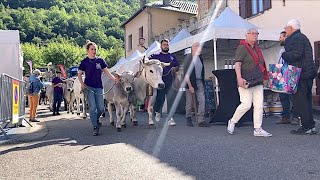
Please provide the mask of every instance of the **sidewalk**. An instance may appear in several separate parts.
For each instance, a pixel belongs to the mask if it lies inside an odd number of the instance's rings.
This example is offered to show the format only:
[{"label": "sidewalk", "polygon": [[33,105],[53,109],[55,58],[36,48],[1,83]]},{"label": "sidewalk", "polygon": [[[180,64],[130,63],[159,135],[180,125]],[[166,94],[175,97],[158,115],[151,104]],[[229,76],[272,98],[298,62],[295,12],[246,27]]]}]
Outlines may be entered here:
[{"label": "sidewalk", "polygon": [[[47,110],[46,106],[39,106],[39,110],[38,112],[39,116],[39,120],[42,122],[36,123],[32,123],[30,124],[34,127],[30,127],[24,120],[23,124],[27,127],[7,128],[5,130],[7,134],[8,138],[7,140],[4,135],[0,134],[0,145],[3,144],[9,144],[17,142],[26,142],[38,140],[44,137],[48,134],[48,130],[46,126],[46,118],[48,118],[47,114],[49,113],[51,114],[49,110]],[[25,117],[27,121],[29,116],[27,113]],[[26,112],[29,112],[29,109],[27,107]]]}]

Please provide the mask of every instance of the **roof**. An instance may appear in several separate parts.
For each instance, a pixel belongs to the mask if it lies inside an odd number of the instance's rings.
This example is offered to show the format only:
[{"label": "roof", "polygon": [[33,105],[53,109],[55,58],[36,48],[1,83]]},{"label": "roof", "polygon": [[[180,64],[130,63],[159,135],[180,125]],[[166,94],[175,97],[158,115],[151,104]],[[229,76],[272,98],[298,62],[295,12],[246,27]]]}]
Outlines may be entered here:
[{"label": "roof", "polygon": [[150,3],[148,3],[141,8],[132,15],[128,20],[123,23],[122,23],[120,27],[124,28],[124,26],[132,20],[146,8],[148,7],[150,8],[154,8],[167,10],[181,12],[189,14],[193,14],[196,15],[198,10],[198,4],[193,2],[182,1],[170,0],[170,6],[163,5],[163,1],[158,1]]}]

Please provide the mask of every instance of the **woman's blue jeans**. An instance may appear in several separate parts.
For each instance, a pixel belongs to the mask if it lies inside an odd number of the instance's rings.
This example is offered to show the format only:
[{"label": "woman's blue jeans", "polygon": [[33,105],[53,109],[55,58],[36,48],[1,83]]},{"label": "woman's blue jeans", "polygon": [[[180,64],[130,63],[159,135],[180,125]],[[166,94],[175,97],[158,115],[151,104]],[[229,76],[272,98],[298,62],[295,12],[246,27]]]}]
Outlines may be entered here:
[{"label": "woman's blue jeans", "polygon": [[93,127],[99,127],[98,124],[98,122],[99,118],[104,111],[104,101],[102,93],[103,93],[103,89],[101,88],[97,88],[87,87],[87,96],[89,107],[89,111],[90,117]]}]

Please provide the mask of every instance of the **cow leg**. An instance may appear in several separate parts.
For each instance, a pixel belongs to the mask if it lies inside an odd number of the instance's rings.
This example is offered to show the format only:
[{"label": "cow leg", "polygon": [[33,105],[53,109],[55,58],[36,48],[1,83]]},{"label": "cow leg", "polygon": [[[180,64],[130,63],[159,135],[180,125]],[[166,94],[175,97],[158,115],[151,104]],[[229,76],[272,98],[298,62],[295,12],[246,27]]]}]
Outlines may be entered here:
[{"label": "cow leg", "polygon": [[123,107],[122,108],[123,112],[122,110],[121,124],[121,127],[126,128],[126,115],[129,109],[129,107],[127,106]]},{"label": "cow leg", "polygon": [[130,117],[133,124],[133,126],[138,126],[138,122],[136,118],[136,108],[132,103],[130,106]]},{"label": "cow leg", "polygon": [[122,111],[122,107],[119,105],[121,104],[115,103],[116,113],[117,120],[116,123],[116,127],[118,132],[121,132],[121,121],[122,113],[124,113],[120,111]]},{"label": "cow leg", "polygon": [[113,126],[114,126],[113,114],[112,109],[112,103],[110,102],[109,101],[107,105],[108,107],[109,117],[110,125]]},{"label": "cow leg", "polygon": [[154,112],[153,107],[152,105],[151,107],[149,103],[148,108],[149,122],[149,127],[152,128],[156,128],[153,120],[153,110]]},{"label": "cow leg", "polygon": [[78,117],[80,114],[80,98],[78,97],[76,97],[76,100],[77,112]]}]

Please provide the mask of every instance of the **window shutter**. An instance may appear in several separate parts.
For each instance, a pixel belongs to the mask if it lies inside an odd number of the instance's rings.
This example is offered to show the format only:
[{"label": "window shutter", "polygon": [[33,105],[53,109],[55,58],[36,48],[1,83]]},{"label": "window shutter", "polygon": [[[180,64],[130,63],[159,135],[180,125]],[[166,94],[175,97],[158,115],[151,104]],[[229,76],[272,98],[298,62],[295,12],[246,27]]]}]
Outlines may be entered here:
[{"label": "window shutter", "polygon": [[244,19],[248,17],[246,11],[247,13],[246,8],[246,0],[239,0],[239,14],[243,19],[244,17]]},{"label": "window shutter", "polygon": [[263,10],[266,10],[271,9],[271,0],[263,0]]}]

